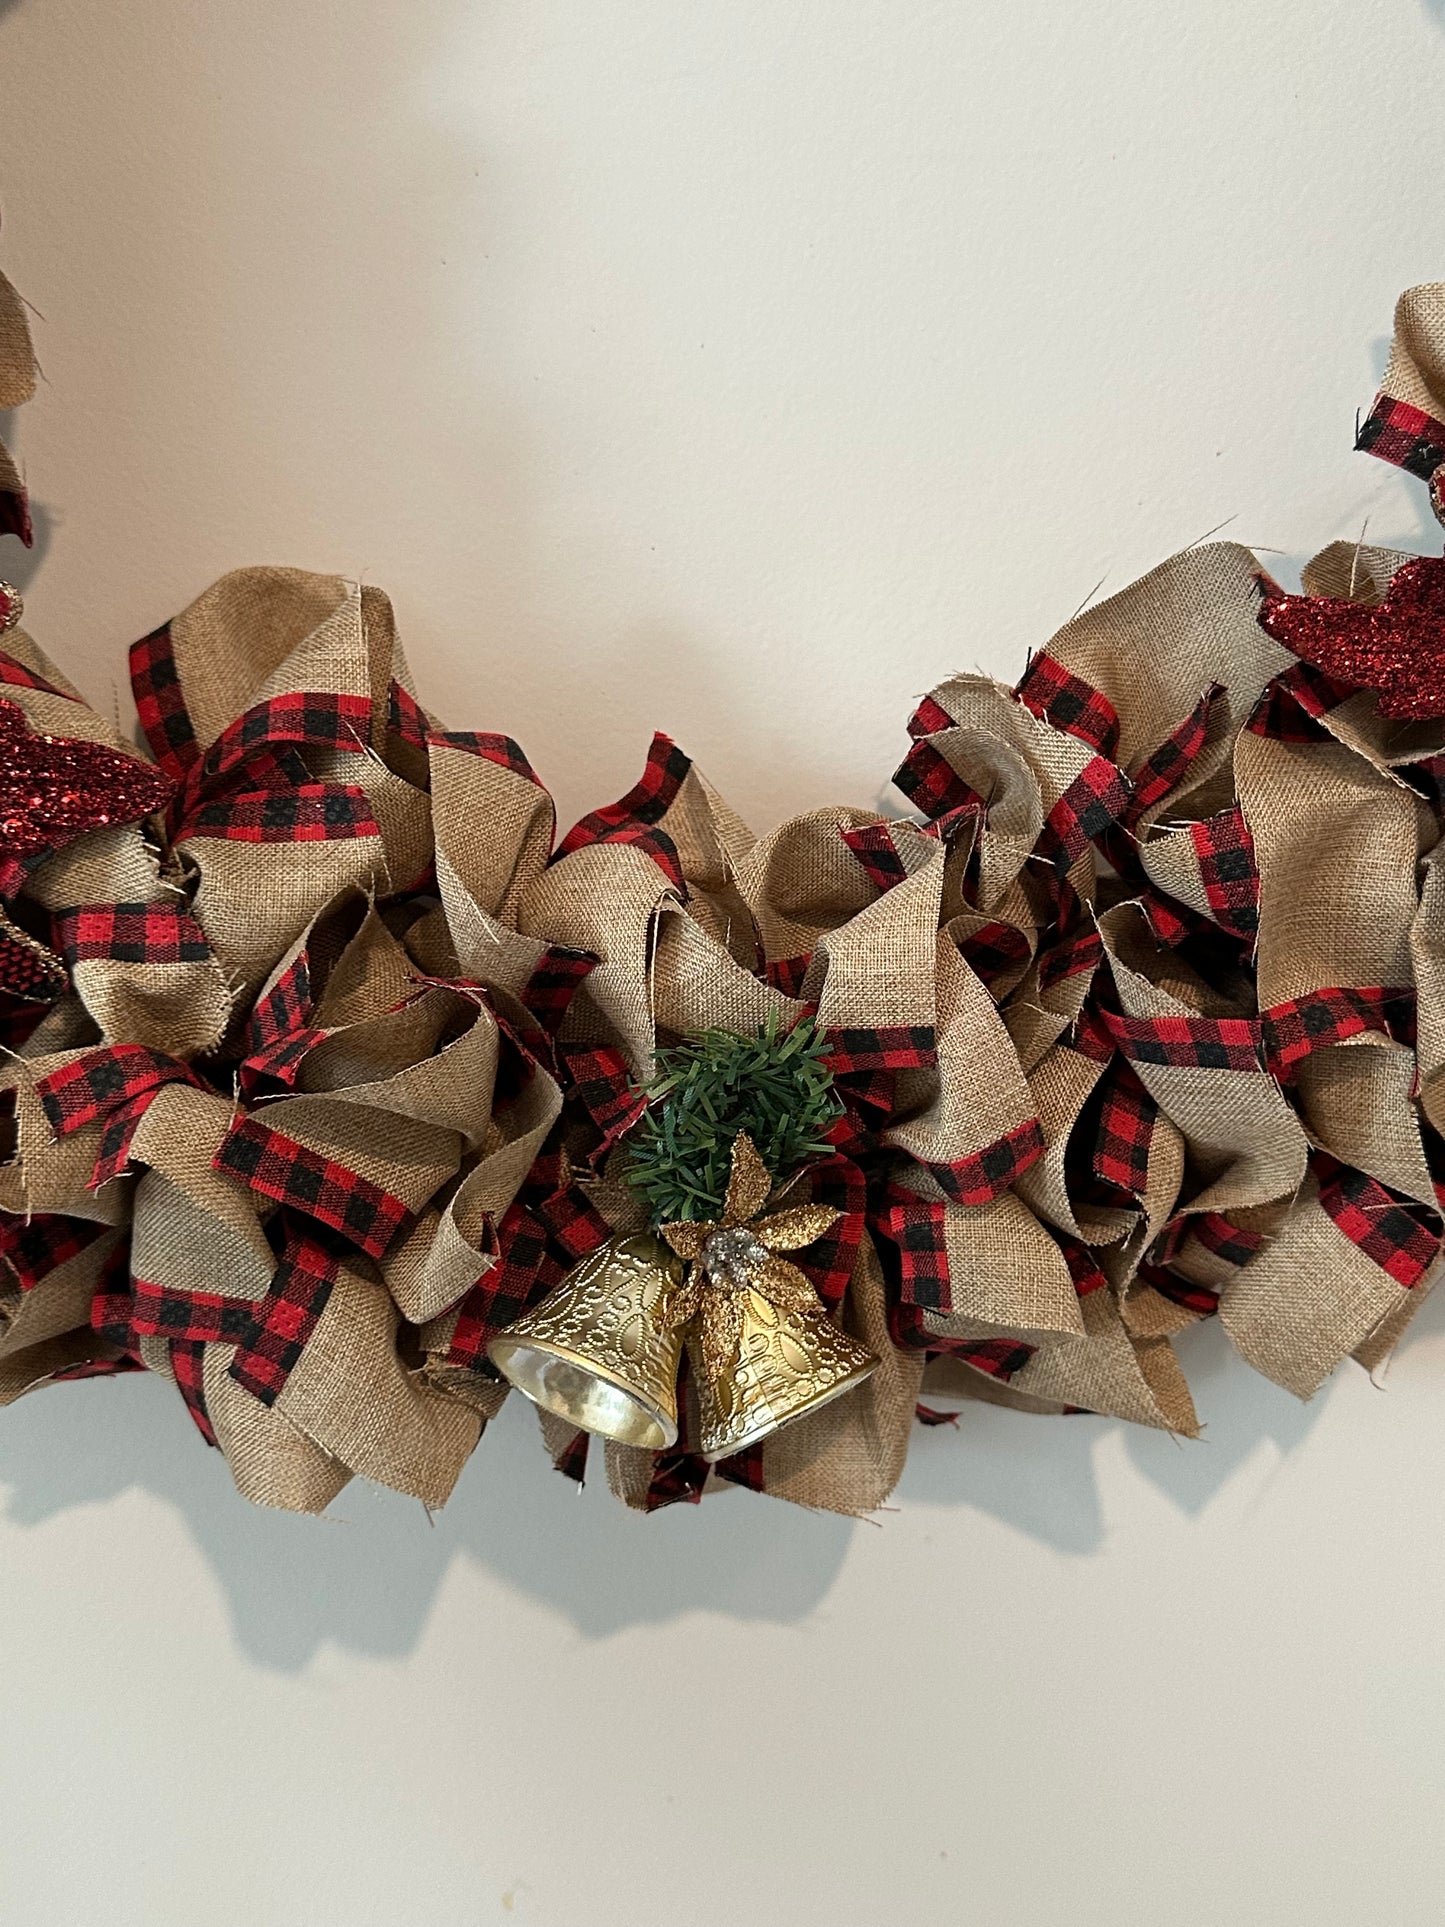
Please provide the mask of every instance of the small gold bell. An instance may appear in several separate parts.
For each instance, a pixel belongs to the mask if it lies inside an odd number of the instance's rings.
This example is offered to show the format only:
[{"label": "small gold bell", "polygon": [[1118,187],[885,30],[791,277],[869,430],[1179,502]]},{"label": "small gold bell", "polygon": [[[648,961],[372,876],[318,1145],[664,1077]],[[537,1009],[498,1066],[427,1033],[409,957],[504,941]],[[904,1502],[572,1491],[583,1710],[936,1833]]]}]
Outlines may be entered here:
[{"label": "small gold bell", "polygon": [[736,1357],[727,1369],[712,1379],[695,1356],[700,1416],[700,1449],[703,1457],[712,1462],[746,1449],[782,1426],[862,1384],[877,1367],[878,1359],[818,1309],[807,1311],[782,1309],[753,1289],[738,1292],[743,1325]]},{"label": "small gold bell", "polygon": [[662,1316],[668,1295],[682,1282],[683,1265],[669,1248],[648,1232],[610,1240],[587,1257],[539,1304],[491,1341],[489,1357],[507,1379],[537,1404],[588,1431],[624,1443],[656,1450],[671,1447],[678,1437],[677,1386],[683,1331],[668,1328]]}]

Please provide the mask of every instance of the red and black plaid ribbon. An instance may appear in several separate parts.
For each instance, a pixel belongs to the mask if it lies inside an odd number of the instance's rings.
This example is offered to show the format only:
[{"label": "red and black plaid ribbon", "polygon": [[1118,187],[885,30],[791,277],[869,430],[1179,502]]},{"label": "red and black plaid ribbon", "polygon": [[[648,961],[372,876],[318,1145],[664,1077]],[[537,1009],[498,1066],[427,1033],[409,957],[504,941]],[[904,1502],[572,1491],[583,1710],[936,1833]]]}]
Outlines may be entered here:
[{"label": "red and black plaid ribbon", "polygon": [[126,1170],[133,1136],[152,1099],[167,1083],[178,1082],[206,1088],[188,1065],[164,1053],[136,1044],[116,1044],[85,1053],[36,1083],[35,1089],[53,1131],[62,1137],[103,1119],[104,1128],[88,1188],[97,1189]]},{"label": "red and black plaid ribbon", "polygon": [[1319,1182],[1319,1203],[1346,1238],[1398,1283],[1408,1289],[1418,1284],[1431,1270],[1439,1255],[1442,1238],[1439,1214],[1396,1193],[1363,1172],[1344,1165],[1316,1150],[1310,1159]]},{"label": "red and black plaid ribbon", "polygon": [[30,1291],[51,1273],[89,1247],[106,1230],[102,1224],[59,1214],[37,1214],[27,1217],[0,1212],[0,1257],[21,1291]]},{"label": "red and black plaid ribbon", "polygon": [[60,912],[54,917],[54,941],[70,967],[82,962],[102,960],[144,964],[177,964],[209,961],[212,954],[205,935],[190,913],[176,904],[161,902],[92,903]]},{"label": "red and black plaid ribbon", "polygon": [[303,1144],[251,1115],[237,1115],[213,1159],[213,1166],[263,1195],[333,1229],[370,1257],[380,1257],[413,1216],[405,1202],[347,1166]]},{"label": "red and black plaid ribbon", "polygon": [[1426,481],[1445,460],[1445,424],[1420,409],[1381,392],[1377,397],[1369,414],[1357,431],[1355,448],[1403,468]]},{"label": "red and black plaid ribbon", "polygon": [[691,771],[691,760],[665,734],[654,735],[641,781],[618,802],[584,816],[555,849],[554,862],[578,850],[598,844],[631,844],[649,856],[678,890],[685,890],[681,861],[674,841],[659,827]]},{"label": "red and black plaid ribbon", "polygon": [[1116,762],[1120,735],[1120,718],[1112,703],[1097,689],[1068,670],[1045,651],[1033,657],[1015,693],[1027,708],[1058,730],[1081,739],[1102,756]]}]

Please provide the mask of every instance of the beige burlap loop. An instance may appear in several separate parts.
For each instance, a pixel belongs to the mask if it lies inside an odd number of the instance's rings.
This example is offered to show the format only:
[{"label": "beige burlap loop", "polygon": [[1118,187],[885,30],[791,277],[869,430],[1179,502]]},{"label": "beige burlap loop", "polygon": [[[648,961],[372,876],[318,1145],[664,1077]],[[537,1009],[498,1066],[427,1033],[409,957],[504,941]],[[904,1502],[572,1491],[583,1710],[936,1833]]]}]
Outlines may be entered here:
[{"label": "beige burlap loop", "polygon": [[1322,987],[1400,987],[1410,983],[1410,934],[1418,906],[1415,866],[1439,832],[1430,826],[1422,800],[1338,742],[1284,742],[1245,732],[1236,746],[1235,764],[1240,803],[1254,843],[1260,883],[1260,926],[1257,952],[1258,1004],[1264,1010]]},{"label": "beige burlap loop", "polygon": [[1413,975],[1417,996],[1417,1052],[1420,1083],[1419,1102],[1435,1130],[1445,1130],[1445,841],[1429,850],[1422,865],[1419,905],[1411,926],[1409,942]]},{"label": "beige burlap loop", "polygon": [[168,624],[176,674],[198,746],[205,751],[233,721],[258,704],[283,696],[317,693],[372,699],[372,679],[363,627],[360,585],[337,576],[281,567],[249,567],[232,571],[216,582]]},{"label": "beige burlap loop", "polygon": [[1042,1221],[1087,1244],[1105,1244],[1125,1235],[1134,1224],[1134,1214],[1125,1210],[1110,1211],[1095,1207],[1082,1212],[1069,1195],[1065,1168],[1070,1136],[1105,1069],[1103,1064],[1060,1043],[1050,1048],[1028,1074],[1029,1095],[1043,1132],[1044,1154],[1016,1180],[1015,1190]]},{"label": "beige burlap loop", "polygon": [[380,591],[341,578],[292,569],[250,568],[228,574],[170,623],[168,632],[180,691],[201,749],[207,749],[238,718],[261,705],[305,695],[319,696],[339,712],[321,728],[337,732],[333,741],[308,741],[300,751],[315,782],[362,791],[376,828],[309,842],[242,841],[249,868],[225,834],[188,836],[181,847],[203,872],[197,913],[248,991],[288,946],[305,919],[307,889],[312,909],[349,883],[400,889],[414,885],[432,861],[431,809],[425,790],[426,759],[389,729],[391,680],[406,677],[389,602]]},{"label": "beige burlap loop", "polygon": [[[1228,692],[1219,686],[1201,697],[1203,707],[1203,739],[1174,785],[1138,814],[1131,832],[1143,855],[1155,835],[1170,836],[1177,824],[1202,821],[1230,807],[1235,802],[1232,751],[1242,718],[1231,712]],[[1159,743],[1140,753],[1126,772],[1134,783],[1155,773],[1146,767],[1152,755],[1167,760],[1167,743],[1174,733],[1193,723],[1193,710],[1177,718]]]},{"label": "beige burlap loop", "polygon": [[192,911],[230,985],[236,1023],[242,1023],[268,976],[313,922],[318,906],[356,891],[367,892],[384,887],[389,873],[380,836],[364,835],[304,842],[255,843],[198,835],[184,839],[176,848],[196,878]]},{"label": "beige burlap loop", "polygon": [[60,1214],[112,1225],[129,1221],[131,1183],[122,1177],[95,1191],[90,1186],[105,1126],[100,1120],[57,1138],[35,1088],[37,1084],[84,1053],[74,1050],[0,1062],[0,1091],[14,1092],[13,1158],[0,1167],[0,1210],[24,1217],[34,1214]]},{"label": "beige burlap loop", "polygon": [[1111,1290],[1097,1289],[1079,1300],[1082,1335],[1041,1346],[1010,1381],[1011,1388],[1028,1396],[1193,1437],[1200,1428],[1188,1388],[1167,1335],[1139,1336],[1130,1332]]},{"label": "beige burlap loop", "polygon": [[1161,742],[1212,685],[1222,685],[1236,726],[1247,718],[1267,683],[1296,661],[1258,625],[1260,563],[1250,550],[1232,543],[1204,544],[1176,555],[1128,587],[1073,619],[1048,643],[1047,655],[1106,699],[1119,719],[1116,759],[1124,768],[1136,767],[1140,757]]},{"label": "beige burlap loop", "polygon": [[769,962],[811,955],[820,937],[850,921],[876,899],[877,889],[842,834],[876,824],[878,818],[868,812],[841,808],[815,811],[790,819],[756,843],[738,866],[738,884]]},{"label": "beige burlap loop", "polygon": [[406,1366],[398,1350],[399,1314],[385,1287],[359,1264],[342,1264],[321,1316],[271,1410],[346,1470],[438,1507],[446,1501],[482,1430],[482,1416],[469,1404],[440,1392],[423,1373]]},{"label": "beige burlap loop", "polygon": [[817,998],[817,1022],[824,1029],[932,1027],[936,1024],[940,906],[945,851],[936,841],[928,863],[861,908],[850,920],[819,937],[802,994]]},{"label": "beige burlap loop", "polygon": [[1397,1192],[1435,1210],[1439,1203],[1415,1107],[1417,1068],[1414,1050],[1367,1032],[1304,1058],[1294,1070],[1295,1102],[1310,1141],[1347,1166],[1364,1171]]},{"label": "beige burlap loop", "polygon": [[[1184,1136],[1191,1171],[1188,1209],[1224,1213],[1293,1196],[1303,1179],[1309,1146],[1301,1124],[1273,1077],[1264,1072],[1137,1060],[1133,1067],[1151,1096]],[[1100,918],[1100,928],[1123,1015],[1147,1020],[1234,1015],[1172,951],[1155,950],[1137,910],[1124,905]],[[1139,966],[1153,964],[1152,978]]]},{"label": "beige burlap loop", "polygon": [[[980,737],[1014,750],[1036,780],[1041,795],[1043,815],[1047,816],[1096,754],[1082,739],[1057,729],[1027,708],[1010,687],[981,675],[959,675],[931,690],[929,699],[951,718],[953,728],[928,737],[929,742],[966,780],[968,745]],[[974,751],[997,763],[997,752]],[[954,729],[965,732],[962,738],[955,736]]]},{"label": "beige burlap loop", "polygon": [[968,961],[977,951],[976,939],[986,939],[988,948],[996,959],[999,953],[999,936],[1014,941],[1018,961],[1011,963],[994,961],[987,980],[993,1000],[1002,1006],[1026,976],[1037,950],[1039,931],[1023,906],[1014,906],[1017,916],[1003,917],[967,908],[947,916],[942,926],[945,935]]},{"label": "beige burlap loop", "polygon": [[633,844],[599,843],[577,849],[554,863],[524,894],[518,920],[523,933],[595,955],[599,961],[569,1005],[563,1034],[570,1042],[611,1045],[622,1050],[636,1079],[644,1082],[651,1074],[655,1036],[649,967],[656,909],[664,902],[679,902],[681,894],[650,856]]},{"label": "beige burlap loop", "polygon": [[1403,292],[1396,303],[1391,354],[1381,386],[1381,402],[1388,399],[1403,403],[1436,420],[1445,420],[1445,283],[1435,282],[1417,285]]},{"label": "beige burlap loop", "polygon": [[931,1021],[935,1030],[936,1072],[919,1075],[912,1105],[901,1090],[903,1102],[883,1133],[883,1142],[922,1164],[954,1165],[1032,1124],[1037,1115],[1034,1095],[1022,1071],[1008,1032],[988,991],[944,932],[935,934]]},{"label": "beige burlap loop", "polygon": [[682,906],[668,901],[658,909],[651,970],[653,1004],[657,1031],[679,1038],[715,1028],[748,1035],[774,1016],[786,1030],[803,1014],[804,1004],[766,983],[739,963],[723,944],[698,925]]},{"label": "beige burlap loop", "polygon": [[[1154,1118],[1148,1149],[1144,1187],[1136,1196],[1138,1216],[1125,1238],[1096,1254],[1130,1328],[1147,1336],[1141,1321],[1131,1314],[1131,1301],[1142,1293],[1158,1296],[1138,1281],[1141,1268],[1156,1240],[1174,1218],[1186,1178],[1187,1148],[1183,1134],[1166,1115]],[[1167,1326],[1159,1328],[1158,1335],[1166,1335],[1178,1327],[1171,1314]],[[1184,1322],[1191,1323],[1200,1314],[1189,1312]]]},{"label": "beige burlap loop", "polygon": [[[201,1228],[208,1233],[212,1225],[221,1225],[264,1258],[266,1245],[258,1229],[257,1214],[271,1207],[233,1177],[215,1168],[214,1160],[236,1116],[235,1105],[213,1092],[178,1082],[163,1085],[149,1101],[130,1142],[130,1161],[173,1187],[205,1223]],[[202,1276],[208,1263],[204,1240],[187,1256],[187,1263]]]},{"label": "beige burlap loop", "polygon": [[[89,1327],[92,1302],[101,1277],[123,1237],[119,1228],[101,1233],[25,1290],[0,1283],[0,1359],[6,1359]],[[9,1267],[2,1267],[1,1278]]]},{"label": "beige burlap loop", "polygon": [[[985,801],[983,823],[974,829],[978,867],[971,900],[975,909],[995,915],[1006,915],[1006,906],[1022,895],[1027,900],[1029,880],[1026,873],[1042,828],[1047,807],[1040,779],[1021,750],[980,728],[954,727],[929,738],[929,746],[941,755],[955,774]],[[949,868],[955,871],[967,864],[969,849],[964,847]]]},{"label": "beige burlap loop", "polygon": [[281,1411],[262,1403],[230,1376],[231,1348],[209,1344],[203,1357],[203,1392],[207,1415],[238,1491],[252,1503],[301,1513],[320,1514],[351,1480],[352,1468],[323,1449]]},{"label": "beige burlap loop", "polygon": [[675,795],[657,823],[676,851],[692,915],[747,963],[753,959],[757,940],[740,880],[756,842],[754,835],[694,766],[690,766]]},{"label": "beige burlap loop", "polygon": [[[494,1015],[482,1002],[440,987],[423,989],[397,1009],[334,1030],[305,1055],[297,1076],[296,1091],[300,1098],[334,1096],[454,1132],[472,1149],[481,1144],[488,1126],[499,1051],[499,1033]],[[268,1121],[290,1101],[279,1099],[265,1107]]]},{"label": "beige burlap loop", "polygon": [[[427,1211],[408,1236],[381,1260],[384,1279],[403,1315],[413,1324],[428,1326],[447,1315],[494,1264],[494,1232],[542,1150],[562,1108],[562,1091],[553,1079],[538,1070],[513,1102],[493,1114],[483,1150],[464,1163],[454,1188],[440,1193],[435,1207]],[[430,1353],[431,1341],[424,1338],[422,1347]]]},{"label": "beige burlap loop", "polygon": [[324,1030],[339,1030],[388,1015],[417,990],[415,967],[407,949],[372,902],[352,892],[330,904],[308,933],[307,952],[315,1026]]},{"label": "beige burlap loop", "polygon": [[526,891],[546,867],[553,844],[555,813],[551,797],[530,774],[443,737],[429,745],[431,806],[440,893],[459,946],[471,942],[471,916],[478,911],[506,923],[514,920]]},{"label": "beige burlap loop", "polygon": [[923,1354],[898,1350],[890,1340],[883,1274],[872,1239],[864,1237],[843,1307],[841,1323],[879,1359],[878,1368],[861,1387],[823,1409],[803,1416],[765,1439],[762,1449],[764,1489],[772,1495],[815,1508],[850,1515],[863,1515],[885,1502],[902,1474],[922,1376]]},{"label": "beige burlap loop", "polygon": [[976,1207],[947,1203],[937,1185],[922,1172],[905,1176],[899,1186],[931,1202],[945,1202],[942,1231],[948,1270],[948,1311],[922,1310],[919,1314],[923,1334],[941,1344],[996,1340],[1002,1335],[1031,1343],[1082,1332],[1080,1300],[1060,1247],[1021,1195],[1022,1185]]},{"label": "beige burlap loop", "polygon": [[1368,1341],[1413,1295],[1350,1239],[1320,1205],[1314,1175],[1310,1174],[1288,1213],[1255,1257],[1226,1283],[1220,1297],[1220,1318],[1233,1344],[1251,1366],[1301,1398],[1309,1397],[1340,1363]]}]

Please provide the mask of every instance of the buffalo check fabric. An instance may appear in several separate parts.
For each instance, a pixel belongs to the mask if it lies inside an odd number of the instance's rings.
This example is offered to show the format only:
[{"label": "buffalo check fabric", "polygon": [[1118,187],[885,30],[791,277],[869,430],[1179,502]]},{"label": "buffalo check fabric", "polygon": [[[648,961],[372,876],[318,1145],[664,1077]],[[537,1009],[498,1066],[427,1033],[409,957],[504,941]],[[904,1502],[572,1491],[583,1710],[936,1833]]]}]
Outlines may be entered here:
[{"label": "buffalo check fabric", "polygon": [[1034,657],[1016,691],[1020,701],[1034,713],[1064,733],[1076,736],[1104,757],[1116,761],[1120,734],[1119,714],[1112,703],[1099,691],[1071,672],[1045,651]]},{"label": "buffalo check fabric", "polygon": [[1402,468],[1422,479],[1428,479],[1445,460],[1445,424],[1419,408],[1381,392],[1358,431],[1355,444],[1356,448]]},{"label": "buffalo check fabric", "polygon": [[0,1259],[22,1291],[32,1290],[50,1274],[89,1247],[104,1231],[103,1225],[58,1213],[0,1217]]},{"label": "buffalo check fabric", "polygon": [[1414,992],[1407,987],[1326,988],[1274,1006],[1262,1013],[1261,1040],[1267,1063],[1279,1074],[1286,1075],[1291,1067],[1315,1051],[1370,1031],[1382,1034],[1400,1043],[1413,1044],[1415,1033]]},{"label": "buffalo check fabric", "polygon": [[677,846],[660,826],[692,770],[691,759],[665,734],[654,735],[641,781],[615,804],[593,812],[581,819],[555,849],[554,862],[594,844],[633,844],[650,857],[679,891],[685,887]]},{"label": "buffalo check fabric", "polygon": [[165,624],[134,644],[130,652],[130,680],[140,724],[152,754],[159,766],[177,779],[184,779],[200,761],[200,748],[185,700],[169,624]]},{"label": "buffalo check fabric", "polygon": [[176,1059],[143,1045],[112,1045],[80,1056],[36,1083],[35,1090],[55,1135],[64,1137],[99,1121],[104,1125],[89,1187],[96,1191],[127,1169],[131,1142],[147,1107],[158,1091],[168,1083],[179,1082],[205,1088],[190,1067]]},{"label": "buffalo check fabric", "polygon": [[88,904],[59,913],[54,920],[55,940],[68,965],[102,960],[138,964],[172,964],[207,962],[212,954],[205,935],[190,913],[179,905],[161,902]]},{"label": "buffalo check fabric", "polygon": [[937,734],[953,726],[953,718],[933,697],[925,697],[913,713],[907,725],[908,736],[914,739]]},{"label": "buffalo check fabric", "polygon": [[1190,835],[1210,912],[1215,921],[1228,933],[1252,944],[1257,935],[1259,922],[1259,876],[1254,842],[1238,804],[1190,826]]},{"label": "buffalo check fabric", "polygon": [[413,1215],[404,1202],[348,1167],[300,1143],[253,1116],[238,1115],[214,1157],[214,1166],[268,1198],[317,1220],[343,1235],[352,1245],[373,1258],[380,1257]]},{"label": "buffalo check fabric", "polygon": [[842,828],[840,832],[843,841],[853,853],[876,888],[882,893],[906,879],[907,870],[890,833],[890,827],[885,820],[874,823]]},{"label": "buffalo check fabric", "polygon": [[1359,1249],[1398,1284],[1408,1289],[1418,1285],[1436,1263],[1441,1247],[1441,1220],[1435,1212],[1404,1199],[1365,1173],[1340,1164],[1319,1151],[1312,1160],[1319,1183],[1319,1203],[1339,1230]]},{"label": "buffalo check fabric", "polygon": [[36,671],[21,662],[7,651],[0,650],[0,684],[38,691],[59,697],[64,693]]},{"label": "buffalo check fabric", "polygon": [[1203,694],[1191,712],[1145,759],[1142,765],[1131,773],[1129,799],[1122,818],[1123,826],[1131,831],[1137,828],[1140,818],[1163,801],[1177,789],[1207,742],[1211,709],[1225,693],[1220,685],[1216,684]]},{"label": "buffalo check fabric", "polygon": [[551,944],[534,968],[521,992],[521,1001],[549,1033],[556,1034],[560,1029],[575,995],[597,964],[598,958],[591,952]]},{"label": "buffalo check fabric", "polygon": [[198,807],[185,827],[185,835],[249,843],[301,843],[380,835],[379,827],[364,790],[354,787],[305,782],[286,789],[251,791]]},{"label": "buffalo check fabric", "polygon": [[921,1198],[895,1185],[891,1188],[876,1223],[895,1250],[901,1303],[947,1316],[953,1310],[944,1227],[948,1208],[944,1202]]},{"label": "buffalo check fabric", "polygon": [[861,1073],[886,1072],[931,1067],[937,1063],[936,1033],[930,1025],[868,1028],[837,1028],[826,1032],[829,1048],[828,1065],[836,1079],[846,1079]]},{"label": "buffalo check fabric", "polygon": [[426,735],[426,745],[457,749],[499,766],[541,788],[540,780],[521,746],[511,737],[491,732],[431,730]]},{"label": "buffalo check fabric", "polygon": [[1147,1187],[1149,1155],[1159,1108],[1127,1061],[1116,1057],[1102,1084],[1092,1159],[1093,1173],[1104,1183],[1141,1199]]},{"label": "buffalo check fabric", "polygon": [[311,965],[308,952],[303,947],[255,1005],[247,1025],[245,1051],[238,1073],[241,1092],[249,1102],[272,1088],[292,1089],[307,1054],[328,1035],[325,1030],[314,1025]]},{"label": "buffalo check fabric", "polygon": [[942,752],[925,737],[919,737],[893,776],[893,783],[924,816],[938,820],[955,812],[984,812],[984,799],[955,771]]},{"label": "buffalo check fabric", "polygon": [[229,1370],[230,1376],[265,1405],[274,1405],[324,1312],[346,1256],[345,1247],[319,1229],[286,1213],[283,1218],[283,1250],[266,1297],[247,1308],[252,1314],[241,1332]]},{"label": "buffalo check fabric", "polygon": [[955,1204],[976,1206],[989,1203],[1011,1187],[1044,1153],[1044,1139],[1041,1125],[1036,1119],[1026,1122],[979,1151],[949,1164],[928,1162],[923,1166]]}]

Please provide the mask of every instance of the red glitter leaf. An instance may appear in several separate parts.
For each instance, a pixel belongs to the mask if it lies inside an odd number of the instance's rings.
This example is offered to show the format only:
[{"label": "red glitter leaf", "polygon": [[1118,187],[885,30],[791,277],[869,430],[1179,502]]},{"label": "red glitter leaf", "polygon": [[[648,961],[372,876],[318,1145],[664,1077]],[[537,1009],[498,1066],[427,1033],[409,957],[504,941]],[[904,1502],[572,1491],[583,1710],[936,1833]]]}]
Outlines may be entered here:
[{"label": "red glitter leaf", "polygon": [[0,991],[24,1002],[43,1004],[53,1002],[67,986],[65,967],[60,958],[10,921],[0,912]]},{"label": "red glitter leaf", "polygon": [[30,732],[22,708],[0,699],[0,894],[8,894],[17,886],[24,863],[51,854],[90,831],[134,822],[165,806],[175,788],[170,778],[154,767],[98,743]]},{"label": "red glitter leaf", "polygon": [[1445,717],[1445,558],[1420,557],[1404,565],[1393,578],[1381,604],[1370,606],[1339,598],[1266,594],[1258,618],[1263,628],[1280,643],[1342,684],[1377,692],[1380,715],[1395,720],[1424,720]]}]

